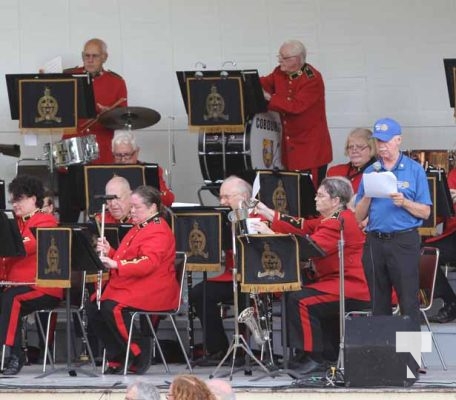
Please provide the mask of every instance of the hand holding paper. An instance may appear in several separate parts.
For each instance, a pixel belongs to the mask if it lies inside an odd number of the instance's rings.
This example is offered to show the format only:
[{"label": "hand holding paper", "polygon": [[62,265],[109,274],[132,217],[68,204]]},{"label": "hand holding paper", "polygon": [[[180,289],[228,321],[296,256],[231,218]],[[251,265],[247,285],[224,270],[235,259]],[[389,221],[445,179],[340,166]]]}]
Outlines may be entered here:
[{"label": "hand holding paper", "polygon": [[364,188],[366,197],[377,198],[390,198],[392,193],[398,193],[397,184],[397,179],[395,175],[389,171],[385,172],[374,172],[363,175]]}]

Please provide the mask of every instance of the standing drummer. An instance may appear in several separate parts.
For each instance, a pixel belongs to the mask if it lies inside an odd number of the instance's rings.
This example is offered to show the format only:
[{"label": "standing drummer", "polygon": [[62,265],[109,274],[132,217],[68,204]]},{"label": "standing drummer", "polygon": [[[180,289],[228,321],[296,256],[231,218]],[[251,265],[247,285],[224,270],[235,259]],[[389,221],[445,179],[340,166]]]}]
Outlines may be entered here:
[{"label": "standing drummer", "polygon": [[285,169],[292,170],[309,171],[312,175],[316,189],[326,174],[327,166],[332,160],[332,146],[326,118],[325,103],[325,92],[323,79],[319,71],[306,62],[306,48],[299,40],[288,40],[281,45],[277,56],[279,64],[272,73],[261,78],[261,84],[263,88],[265,98],[268,102],[268,110],[280,113],[282,125],[282,163]]},{"label": "standing drummer", "polygon": [[[123,107],[127,106],[127,89],[124,79],[116,73],[109,70],[106,70],[102,67],[108,58],[107,45],[102,39],[94,38],[86,42],[82,54],[83,66],[74,68],[66,69],[63,73],[82,74],[86,73],[90,75],[92,80],[97,115],[115,107]],[[90,134],[95,134],[99,149],[99,158],[93,162],[99,164],[108,164],[114,162],[110,151],[110,147],[114,132],[99,123],[95,123],[86,130],[80,131],[87,121],[81,118],[78,122],[78,133],[66,134],[62,137],[64,139],[76,136],[84,136]]]},{"label": "standing drummer", "polygon": [[[103,66],[108,57],[107,46],[103,40],[96,38],[86,41],[82,54],[83,66],[65,70],[64,73],[79,74],[88,73],[92,79],[96,110],[98,115],[111,108],[127,106],[127,90],[125,82],[121,76],[109,70],[105,70]],[[84,203],[83,195],[84,191],[82,166],[70,166],[65,170],[59,171],[59,204],[60,220],[64,222],[77,222]],[[98,144],[99,158],[92,163],[99,164],[110,164],[114,162],[110,148],[114,132],[97,122],[93,124],[87,129],[82,129],[89,121],[79,118],[77,131],[63,134],[62,139],[85,136],[94,133]]]}]

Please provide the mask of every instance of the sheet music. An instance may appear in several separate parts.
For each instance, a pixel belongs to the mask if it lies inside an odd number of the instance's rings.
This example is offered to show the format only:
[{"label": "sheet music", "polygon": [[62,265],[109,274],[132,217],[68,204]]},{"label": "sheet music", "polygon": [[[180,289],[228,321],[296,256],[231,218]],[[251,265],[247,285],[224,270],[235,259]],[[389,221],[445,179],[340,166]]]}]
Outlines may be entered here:
[{"label": "sheet music", "polygon": [[258,171],[255,178],[255,179],[252,186],[252,199],[255,199],[258,194],[260,190],[260,175]]},{"label": "sheet music", "polygon": [[63,71],[62,59],[61,55],[56,57],[48,61],[44,64],[42,69],[43,73],[62,73]]},{"label": "sheet music", "polygon": [[392,193],[397,193],[397,179],[395,175],[390,171],[383,172],[374,172],[366,174],[363,174],[363,178],[365,194],[366,197],[379,198],[389,198]]}]

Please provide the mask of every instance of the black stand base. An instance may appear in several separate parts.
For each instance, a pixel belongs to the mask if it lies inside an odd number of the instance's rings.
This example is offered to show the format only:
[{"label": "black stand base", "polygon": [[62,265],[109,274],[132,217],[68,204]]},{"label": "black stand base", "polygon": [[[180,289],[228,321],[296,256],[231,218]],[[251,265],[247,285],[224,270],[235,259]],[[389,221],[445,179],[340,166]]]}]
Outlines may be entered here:
[{"label": "black stand base", "polygon": [[231,344],[226,354],[213,372],[209,377],[211,379],[215,377],[217,373],[220,368],[232,353],[232,361],[231,368],[229,373],[221,374],[220,377],[224,377],[228,376],[231,381],[233,374],[239,371],[244,370],[246,375],[250,375],[252,371],[250,371],[244,367],[235,369],[234,366],[235,366],[236,354],[238,347],[244,350],[246,355],[255,361],[265,372],[268,376],[272,376],[270,372],[262,362],[254,355],[252,351],[247,344],[243,336],[241,335],[235,335]]}]

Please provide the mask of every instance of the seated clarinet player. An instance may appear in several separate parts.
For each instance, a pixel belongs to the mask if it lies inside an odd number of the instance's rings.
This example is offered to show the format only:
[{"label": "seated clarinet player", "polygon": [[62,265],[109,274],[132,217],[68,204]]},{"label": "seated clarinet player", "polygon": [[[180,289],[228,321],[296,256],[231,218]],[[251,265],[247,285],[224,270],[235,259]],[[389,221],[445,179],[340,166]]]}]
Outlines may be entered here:
[{"label": "seated clarinet player", "polygon": [[[131,311],[169,310],[176,306],[179,300],[179,285],[175,276],[175,241],[173,233],[168,225],[160,215],[161,206],[160,191],[148,186],[140,186],[131,193],[131,221],[134,225],[122,240],[117,250],[113,249],[105,238],[99,238],[97,246],[98,252],[102,254],[100,258],[104,265],[109,270],[110,278],[101,295],[99,311],[95,302],[91,302],[87,308],[89,321],[106,348],[108,367],[105,373],[113,374],[122,372],[127,349],[128,334],[131,318]],[[150,366],[152,345],[150,334],[145,335],[135,326],[130,350],[132,355],[129,371],[138,374],[144,374]]]},{"label": "seated clarinet player", "polygon": [[10,348],[10,355],[7,360],[3,375],[14,375],[20,372],[25,362],[25,355],[21,347],[22,317],[32,313],[37,310],[53,308],[57,306],[63,297],[63,289],[57,288],[40,287],[34,284],[36,278],[37,260],[37,242],[31,228],[44,227],[57,227],[57,220],[53,215],[42,211],[44,195],[44,188],[42,182],[35,177],[21,174],[12,180],[8,187],[11,203],[22,238],[26,253],[25,257],[8,257],[2,258],[1,273],[1,280],[11,282],[10,286],[6,287],[1,295],[0,322],[0,336],[1,342]]},{"label": "seated clarinet player", "polygon": [[329,319],[338,320],[340,295],[339,282],[339,261],[338,244],[342,228],[345,242],[344,252],[345,292],[346,310],[361,310],[370,307],[370,297],[361,259],[365,236],[358,226],[353,210],[346,208],[353,196],[353,190],[350,181],[343,177],[330,177],[323,180],[316,194],[316,208],[321,217],[313,219],[295,218],[270,209],[261,202],[256,205],[256,212],[272,222],[270,229],[264,222],[254,222],[253,227],[261,233],[290,233],[298,235],[310,235],[314,242],[326,252],[325,256],[311,260],[313,276],[309,274],[300,291],[290,292],[287,297],[287,327],[289,335],[289,346],[297,350],[294,364],[290,366],[299,373],[305,374],[326,368],[323,356],[325,352],[323,322]]}]

